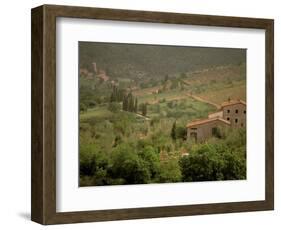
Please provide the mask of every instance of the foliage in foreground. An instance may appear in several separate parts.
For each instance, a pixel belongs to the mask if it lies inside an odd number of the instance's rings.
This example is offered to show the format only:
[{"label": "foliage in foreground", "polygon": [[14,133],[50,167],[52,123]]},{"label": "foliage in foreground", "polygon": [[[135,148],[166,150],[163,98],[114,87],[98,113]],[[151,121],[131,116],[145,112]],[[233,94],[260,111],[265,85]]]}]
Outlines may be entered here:
[{"label": "foliage in foreground", "polygon": [[246,179],[246,134],[245,129],[241,129],[237,130],[230,132],[224,137],[225,139],[217,141],[211,140],[207,143],[200,144],[193,147],[189,155],[180,159],[179,164],[181,168],[182,176],[183,181],[204,181],[227,180],[235,180]]},{"label": "foliage in foreground", "polygon": [[[130,184],[164,183],[179,182],[204,181],[227,180],[233,180],[246,179],[246,133],[245,129],[231,130],[220,139],[214,138],[205,143],[197,144],[193,143],[188,156],[182,157],[178,155],[171,157],[167,160],[160,160],[160,155],[161,147],[164,142],[158,142],[161,140],[140,140],[128,143],[123,142],[118,145],[109,153],[105,153],[103,149],[94,144],[86,145],[80,148],[80,186]],[[170,145],[169,149],[173,148]]]}]

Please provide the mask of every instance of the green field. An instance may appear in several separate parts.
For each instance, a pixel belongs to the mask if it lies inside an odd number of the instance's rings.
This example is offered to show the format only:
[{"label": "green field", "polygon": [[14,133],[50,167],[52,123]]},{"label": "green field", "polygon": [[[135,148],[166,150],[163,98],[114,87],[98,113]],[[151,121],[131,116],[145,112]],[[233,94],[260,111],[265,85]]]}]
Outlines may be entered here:
[{"label": "green field", "polygon": [[82,122],[86,120],[94,118],[97,119],[107,119],[112,116],[112,112],[108,110],[104,105],[104,107],[100,106],[100,107],[91,108],[87,110],[87,111],[80,114],[80,121]]}]

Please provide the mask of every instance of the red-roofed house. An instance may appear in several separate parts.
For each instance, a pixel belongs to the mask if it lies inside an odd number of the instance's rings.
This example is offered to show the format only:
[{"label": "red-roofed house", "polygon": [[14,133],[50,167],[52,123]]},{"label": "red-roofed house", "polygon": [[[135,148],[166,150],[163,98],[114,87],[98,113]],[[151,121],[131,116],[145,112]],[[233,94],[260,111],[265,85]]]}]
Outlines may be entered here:
[{"label": "red-roofed house", "polygon": [[208,118],[193,121],[187,124],[187,139],[195,139],[195,141],[203,141],[213,136],[217,136],[219,134],[218,131],[219,128],[230,128],[230,127],[234,128],[245,127],[246,125],[246,102],[239,100],[234,101],[230,100],[227,102],[222,103],[220,110],[215,112],[208,115]]},{"label": "red-roofed house", "polygon": [[194,121],[188,124],[187,127],[187,139],[194,138],[196,142],[197,141],[203,141],[213,136],[217,136],[218,134],[218,128],[226,128],[230,127],[231,123],[221,118],[208,118],[206,119],[205,119]]}]

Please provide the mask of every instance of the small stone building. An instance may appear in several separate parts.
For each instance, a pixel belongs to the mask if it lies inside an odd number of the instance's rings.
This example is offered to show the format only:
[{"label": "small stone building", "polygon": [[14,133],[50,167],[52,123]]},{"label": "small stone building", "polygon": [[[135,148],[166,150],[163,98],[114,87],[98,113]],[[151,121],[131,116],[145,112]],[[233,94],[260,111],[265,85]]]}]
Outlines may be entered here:
[{"label": "small stone building", "polygon": [[193,139],[196,141],[203,141],[213,136],[216,137],[218,134],[218,128],[227,128],[231,126],[230,122],[218,117],[214,117],[216,118],[209,118],[201,120],[197,120],[192,122],[187,125],[187,139]]},{"label": "small stone building", "polygon": [[239,100],[230,100],[221,104],[221,110],[215,112],[208,115],[208,118],[199,120],[195,120],[187,125],[187,140],[192,138],[196,141],[203,141],[213,136],[218,136],[218,128],[237,128],[246,127],[246,102]]}]

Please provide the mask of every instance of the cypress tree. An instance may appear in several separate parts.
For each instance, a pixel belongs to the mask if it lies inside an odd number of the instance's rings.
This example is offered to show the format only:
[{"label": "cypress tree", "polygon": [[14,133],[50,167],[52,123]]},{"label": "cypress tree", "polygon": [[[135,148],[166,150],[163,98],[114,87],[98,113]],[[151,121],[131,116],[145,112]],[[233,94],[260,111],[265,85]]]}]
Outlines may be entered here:
[{"label": "cypress tree", "polygon": [[122,107],[124,111],[128,111],[128,100],[126,95],[124,95],[123,100],[123,102]]},{"label": "cypress tree", "polygon": [[173,124],[171,131],[171,138],[174,140],[176,140],[176,120]]},{"label": "cypress tree", "polygon": [[131,91],[128,95],[128,111],[133,112],[134,110],[134,102],[133,97]]},{"label": "cypress tree", "polygon": [[115,102],[119,99],[117,97],[118,95],[117,94],[118,90],[116,86],[113,86],[112,92],[110,98],[110,102]]},{"label": "cypress tree", "polygon": [[147,114],[147,104],[145,102],[144,111],[144,116],[148,115]]},{"label": "cypress tree", "polygon": [[138,111],[138,100],[139,99],[135,98],[134,111],[136,114]]},{"label": "cypress tree", "polygon": [[147,112],[147,105],[145,102],[144,105],[143,103],[141,107],[142,111],[142,115],[145,116],[146,116]]},{"label": "cypress tree", "polygon": [[113,91],[110,96],[110,102],[113,102],[114,100],[114,98]]}]

